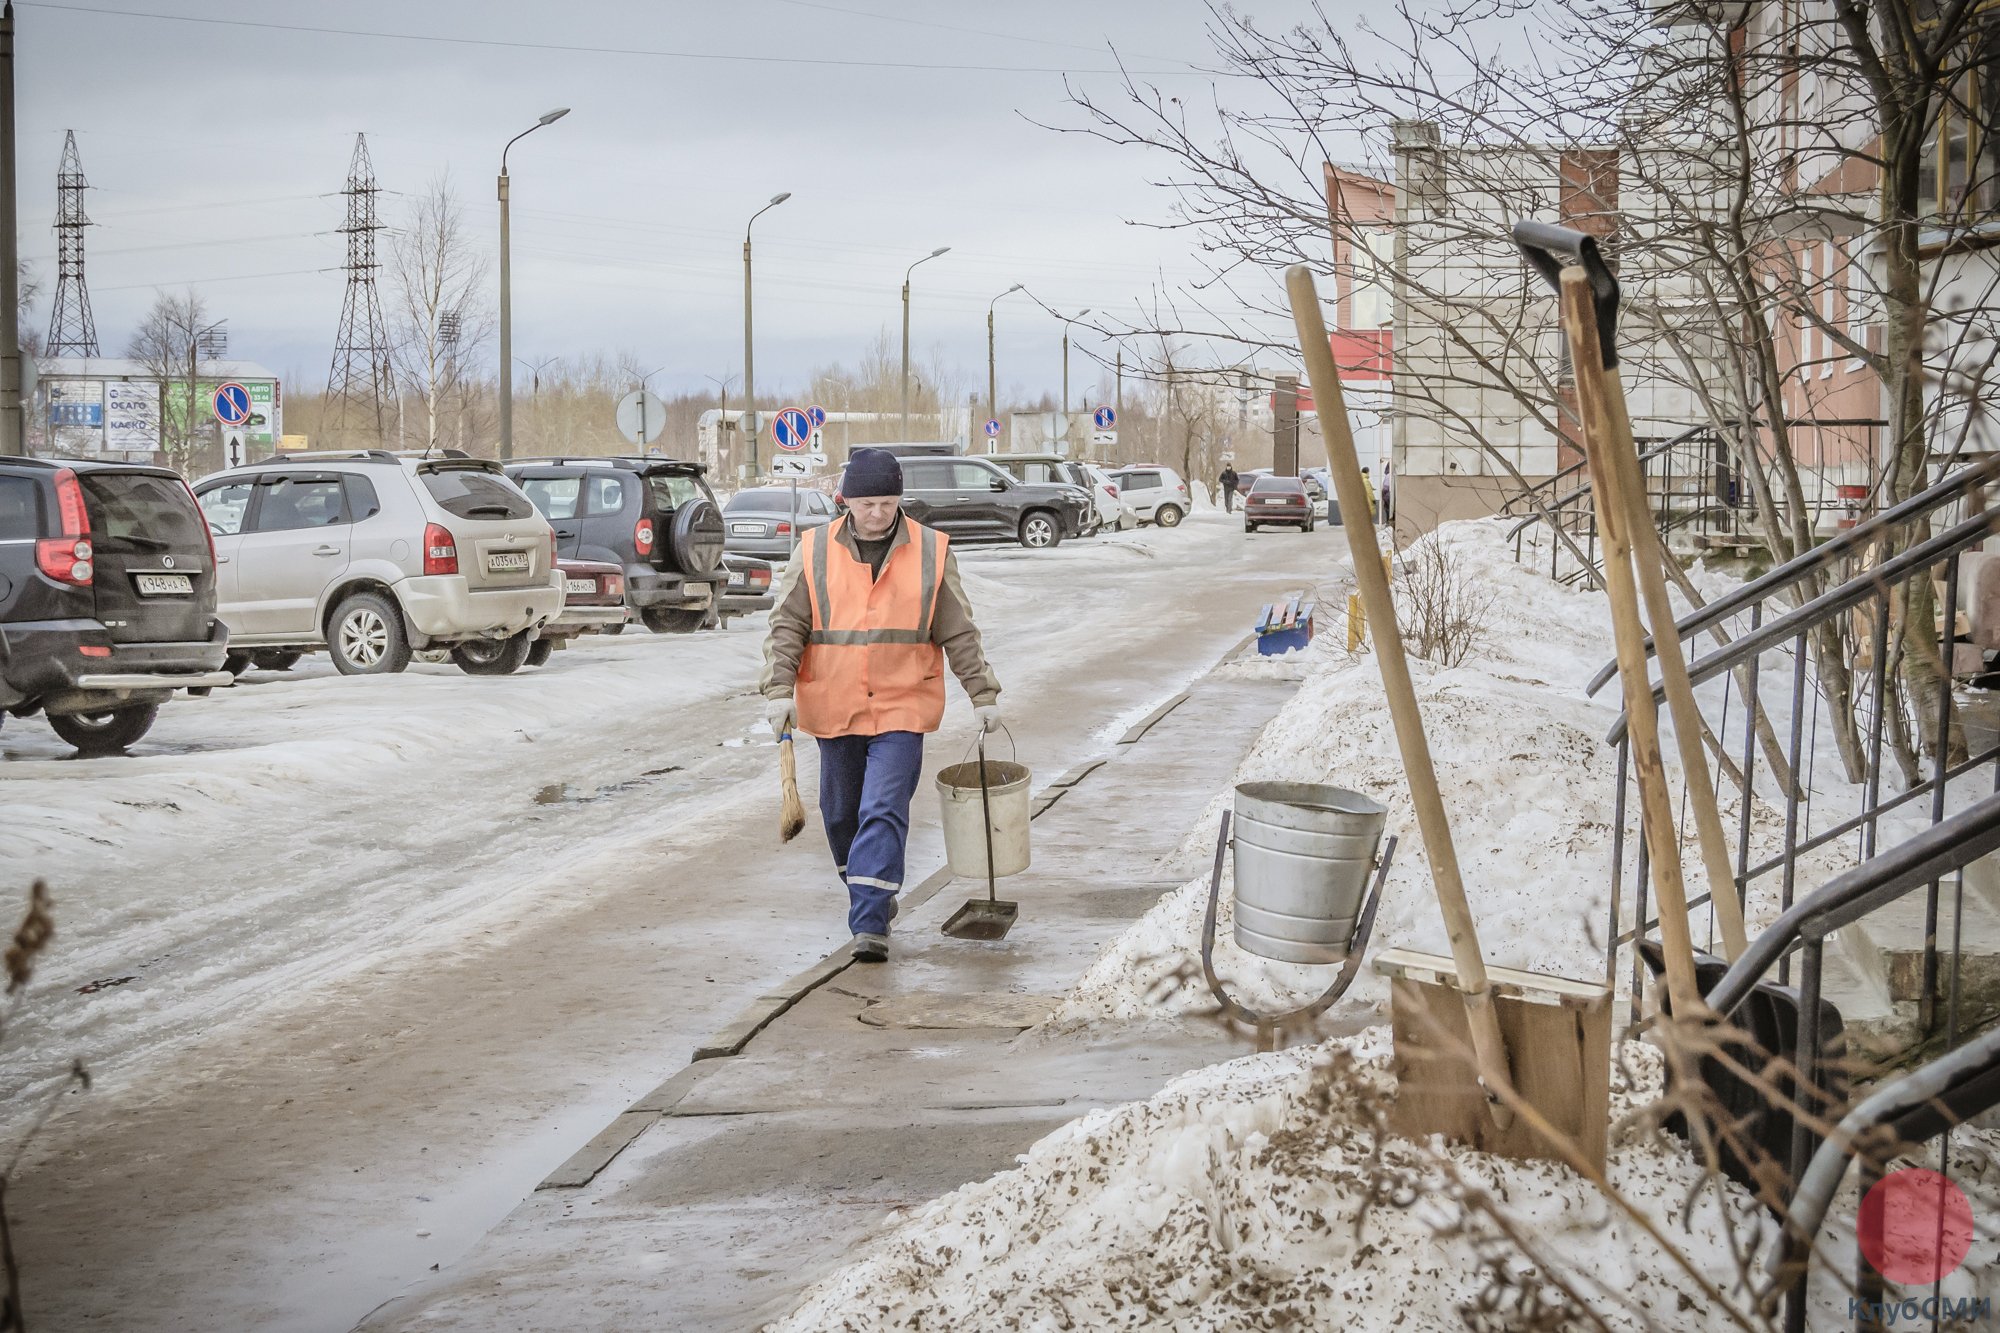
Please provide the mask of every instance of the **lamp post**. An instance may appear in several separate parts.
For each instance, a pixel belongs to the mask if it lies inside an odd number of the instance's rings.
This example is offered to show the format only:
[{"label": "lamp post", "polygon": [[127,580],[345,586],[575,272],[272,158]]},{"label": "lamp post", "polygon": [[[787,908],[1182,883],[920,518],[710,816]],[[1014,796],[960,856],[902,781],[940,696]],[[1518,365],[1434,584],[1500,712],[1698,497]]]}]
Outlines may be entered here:
[{"label": "lamp post", "polygon": [[703,376],[717,386],[719,399],[716,432],[716,469],[718,476],[726,477],[730,475],[729,465],[734,459],[728,459],[724,447],[724,433],[726,429],[727,397],[728,385],[737,378],[734,374],[721,376]]},{"label": "lamp post", "polygon": [[543,114],[534,125],[514,136],[503,148],[501,167],[497,183],[497,191],[500,210],[499,284],[500,290],[499,318],[500,402],[500,456],[503,461],[512,458],[512,372],[511,333],[510,224],[509,178],[507,168],[507,155],[513,144],[534,131],[550,124],[568,114],[569,108],[561,107]]},{"label": "lamp post", "polygon": [[1091,313],[1091,308],[1084,308],[1072,316],[1064,316],[1055,311],[1063,323],[1062,350],[1062,386],[1063,442],[1067,444],[1069,432],[1070,399],[1069,384],[1069,331],[1071,324]]},{"label": "lamp post", "polygon": [[[999,300],[1010,294],[1023,290],[1023,284],[1017,283],[989,301],[988,330],[989,392],[988,397],[989,419],[997,419],[997,390],[995,340],[995,319],[994,308]],[[993,448],[989,441],[989,451]]]},{"label": "lamp post", "polygon": [[901,414],[901,433],[903,440],[907,441],[909,434],[909,400],[910,360],[909,337],[910,297],[910,276],[916,266],[947,253],[951,247],[943,245],[911,264],[907,269],[901,292],[902,308]]},{"label": "lamp post", "polygon": [[744,402],[743,407],[744,423],[748,432],[750,473],[755,476],[759,465],[758,452],[758,432],[754,409],[754,381],[751,226],[762,213],[783,203],[791,197],[791,192],[787,191],[775,195],[761,208],[752,215],[746,227],[743,249],[744,277]]}]

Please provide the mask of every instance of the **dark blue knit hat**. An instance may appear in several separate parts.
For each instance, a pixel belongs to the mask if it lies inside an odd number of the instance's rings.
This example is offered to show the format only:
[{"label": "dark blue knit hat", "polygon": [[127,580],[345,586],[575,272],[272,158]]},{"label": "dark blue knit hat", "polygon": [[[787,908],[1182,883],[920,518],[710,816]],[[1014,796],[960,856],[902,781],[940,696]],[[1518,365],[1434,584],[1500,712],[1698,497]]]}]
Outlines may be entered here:
[{"label": "dark blue knit hat", "polygon": [[839,487],[841,495],[847,499],[894,496],[903,495],[903,477],[900,463],[896,456],[882,449],[865,447],[852,451]]}]

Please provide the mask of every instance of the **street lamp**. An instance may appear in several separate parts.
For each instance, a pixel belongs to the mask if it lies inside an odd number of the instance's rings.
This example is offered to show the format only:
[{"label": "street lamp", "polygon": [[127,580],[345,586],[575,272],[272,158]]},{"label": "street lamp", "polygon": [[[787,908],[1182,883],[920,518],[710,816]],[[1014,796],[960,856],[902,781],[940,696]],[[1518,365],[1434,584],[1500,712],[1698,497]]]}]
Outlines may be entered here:
[{"label": "street lamp", "polygon": [[1068,417],[1070,413],[1069,370],[1069,331],[1071,324],[1091,313],[1091,308],[1083,308],[1074,316],[1063,316],[1058,312],[1054,312],[1063,323],[1064,329],[1062,340],[1062,382],[1063,386],[1062,399],[1062,409],[1064,417],[1064,440],[1068,435]]},{"label": "street lamp", "polygon": [[746,227],[743,249],[744,273],[744,420],[749,433],[751,475],[755,476],[759,465],[757,430],[754,409],[754,366],[752,324],[752,261],[751,228],[762,213],[785,202],[793,195],[787,191],[775,195],[751,217]]},{"label": "street lamp", "polygon": [[[997,390],[995,352],[995,320],[994,309],[998,300],[1023,289],[1025,285],[1017,283],[989,301],[988,327],[989,393],[988,402],[990,419],[997,419]],[[989,442],[989,452],[992,447]]]},{"label": "street lamp", "polygon": [[568,114],[570,108],[562,107],[547,112],[532,126],[511,138],[503,148],[501,167],[497,183],[497,191],[500,210],[500,308],[499,312],[500,408],[500,458],[506,460],[512,458],[512,397],[511,308],[508,152],[514,144],[533,131],[548,125]]},{"label": "street lamp", "polygon": [[705,379],[717,386],[719,399],[716,432],[716,471],[718,476],[730,476],[729,460],[724,447],[724,432],[726,428],[727,394],[729,385],[737,379],[735,374],[720,376],[704,375]]},{"label": "street lamp", "polygon": [[910,276],[916,266],[947,253],[951,247],[941,246],[907,267],[902,293],[901,437],[906,442],[909,436],[909,390],[910,368],[909,333],[910,298]]},{"label": "street lamp", "polygon": [[517,357],[513,359],[531,371],[531,398],[538,399],[539,391],[539,372],[562,358],[551,356],[539,362],[532,362],[525,358]]}]

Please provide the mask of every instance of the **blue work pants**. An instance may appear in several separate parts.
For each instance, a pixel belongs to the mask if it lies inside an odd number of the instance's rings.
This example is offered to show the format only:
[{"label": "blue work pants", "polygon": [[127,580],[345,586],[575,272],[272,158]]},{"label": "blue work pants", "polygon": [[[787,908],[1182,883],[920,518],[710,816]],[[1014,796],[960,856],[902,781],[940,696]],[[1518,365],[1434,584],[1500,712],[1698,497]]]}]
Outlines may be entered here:
[{"label": "blue work pants", "polygon": [[852,934],[887,935],[895,909],[895,896],[903,886],[910,808],[922,767],[923,736],[916,732],[894,731],[872,736],[858,735],[819,739],[820,765],[819,797],[822,819],[835,862],[850,894],[849,926]]}]

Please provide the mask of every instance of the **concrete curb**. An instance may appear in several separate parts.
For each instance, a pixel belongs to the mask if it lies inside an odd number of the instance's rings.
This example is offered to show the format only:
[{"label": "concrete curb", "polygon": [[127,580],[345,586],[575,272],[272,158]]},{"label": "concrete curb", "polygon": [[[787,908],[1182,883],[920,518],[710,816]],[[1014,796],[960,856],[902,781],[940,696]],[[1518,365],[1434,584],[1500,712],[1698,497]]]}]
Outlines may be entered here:
[{"label": "concrete curb", "polygon": [[1190,697],[1190,693],[1184,690],[1162,704],[1133,726],[1116,742],[1121,745],[1131,745],[1143,738],[1145,734]]}]

